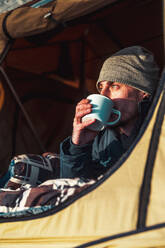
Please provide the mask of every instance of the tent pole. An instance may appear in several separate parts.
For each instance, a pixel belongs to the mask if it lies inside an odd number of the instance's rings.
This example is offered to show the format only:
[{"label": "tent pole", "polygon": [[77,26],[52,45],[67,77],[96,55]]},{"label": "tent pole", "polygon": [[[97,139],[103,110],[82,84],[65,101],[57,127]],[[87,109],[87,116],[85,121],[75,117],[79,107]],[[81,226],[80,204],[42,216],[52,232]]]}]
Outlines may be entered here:
[{"label": "tent pole", "polygon": [[9,40],[6,45],[5,48],[2,53],[0,57],[0,66],[7,55],[13,43],[13,41]]},{"label": "tent pole", "polygon": [[164,68],[165,66],[165,0],[163,0],[163,4],[162,8],[163,12],[163,47],[164,51],[163,52],[164,58],[163,62],[164,60]]},{"label": "tent pole", "polygon": [[85,80],[85,41],[84,36],[81,41],[82,45],[80,57],[81,57],[80,68],[80,86],[79,88],[82,93],[83,97],[86,97],[86,93]]},{"label": "tent pole", "polygon": [[121,49],[124,48],[124,47],[120,41],[112,32],[103,21],[100,21],[98,25],[100,28],[107,36],[108,38],[109,36],[110,40],[112,40],[117,47],[117,48]]},{"label": "tent pole", "polygon": [[10,81],[10,80],[2,67],[0,65],[0,70],[6,81],[14,97],[22,112],[32,132],[34,136],[42,151],[43,152],[45,152],[46,151],[40,140],[38,135],[29,117],[29,116],[20,100],[13,86]]}]

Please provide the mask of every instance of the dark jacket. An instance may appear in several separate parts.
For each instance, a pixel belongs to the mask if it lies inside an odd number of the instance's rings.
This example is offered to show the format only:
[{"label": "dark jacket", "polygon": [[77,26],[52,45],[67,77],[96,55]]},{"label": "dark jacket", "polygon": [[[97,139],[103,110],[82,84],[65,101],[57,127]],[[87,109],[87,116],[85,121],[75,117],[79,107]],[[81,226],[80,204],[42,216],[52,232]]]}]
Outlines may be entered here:
[{"label": "dark jacket", "polygon": [[60,150],[60,178],[72,178],[76,177],[91,178],[96,178],[100,175],[106,172],[118,159],[123,153],[125,149],[124,149],[120,140],[116,136],[114,131],[109,129],[105,129],[105,130],[99,133],[94,140],[94,141],[88,144],[79,146],[73,144],[70,137],[66,139],[61,143]]}]

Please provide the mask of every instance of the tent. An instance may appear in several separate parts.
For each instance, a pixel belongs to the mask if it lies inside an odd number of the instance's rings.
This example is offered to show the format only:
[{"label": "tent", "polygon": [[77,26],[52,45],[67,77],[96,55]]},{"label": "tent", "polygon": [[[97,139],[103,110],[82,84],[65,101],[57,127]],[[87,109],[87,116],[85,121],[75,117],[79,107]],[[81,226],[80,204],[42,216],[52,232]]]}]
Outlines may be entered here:
[{"label": "tent", "polygon": [[[13,155],[23,153],[41,153],[47,151],[58,150],[59,141],[71,132],[75,101],[95,91],[95,84],[102,61],[108,55],[126,46],[139,44],[153,51],[160,67],[163,71],[164,64],[163,23],[163,1],[157,0],[134,1],[126,0],[93,1],[57,0],[49,3],[38,8],[30,7],[38,1],[27,1],[27,3],[9,11],[2,12],[0,16],[0,40],[1,64],[0,71],[1,77],[0,94],[1,126],[0,130],[1,142],[1,162],[6,168]],[[144,123],[136,139],[130,148],[104,177],[77,194],[72,198],[44,212],[35,215],[0,218],[0,246],[5,247],[92,247],[164,247],[165,243],[164,186],[164,169],[165,157],[164,153],[165,137],[165,122],[164,118],[165,106],[164,86],[165,76],[163,72],[151,107]]]},{"label": "tent", "polygon": [[75,103],[90,92],[95,92],[95,83],[103,60],[110,54],[124,47],[138,44],[147,48],[153,52],[159,65],[162,70],[163,64],[163,21],[162,1],[130,1],[117,0],[101,1],[68,1],[52,1],[45,5],[39,8],[32,8],[36,1],[29,1],[9,1],[7,3],[13,2],[13,6],[21,2],[26,4],[10,11],[1,13],[0,18],[0,41],[1,65],[3,70],[7,76],[7,79],[0,73],[3,82],[1,86],[1,107],[0,136],[3,137],[0,142],[1,153],[0,160],[5,169],[8,165],[10,160],[15,154],[30,153],[41,153],[44,151],[59,151],[59,142],[71,133]]}]

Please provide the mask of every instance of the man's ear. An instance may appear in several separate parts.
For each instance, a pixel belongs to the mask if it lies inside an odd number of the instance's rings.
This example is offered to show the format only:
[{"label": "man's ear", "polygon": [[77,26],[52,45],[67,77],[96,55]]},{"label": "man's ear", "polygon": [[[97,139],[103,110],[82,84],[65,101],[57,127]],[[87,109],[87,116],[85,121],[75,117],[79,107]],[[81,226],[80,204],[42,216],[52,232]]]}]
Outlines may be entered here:
[{"label": "man's ear", "polygon": [[150,95],[148,93],[140,91],[139,94],[139,101],[141,101],[145,98],[149,98]]}]

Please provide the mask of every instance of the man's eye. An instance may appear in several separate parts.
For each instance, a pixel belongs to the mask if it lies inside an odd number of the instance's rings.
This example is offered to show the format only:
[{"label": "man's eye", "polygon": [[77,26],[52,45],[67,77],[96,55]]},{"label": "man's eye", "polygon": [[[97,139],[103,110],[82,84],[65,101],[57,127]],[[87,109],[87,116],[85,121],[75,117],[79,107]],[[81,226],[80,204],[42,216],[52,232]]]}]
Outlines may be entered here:
[{"label": "man's eye", "polygon": [[112,88],[116,90],[119,89],[119,85],[112,84],[111,87]]},{"label": "man's eye", "polygon": [[102,86],[101,84],[98,84],[98,90],[101,91],[103,87]]}]

